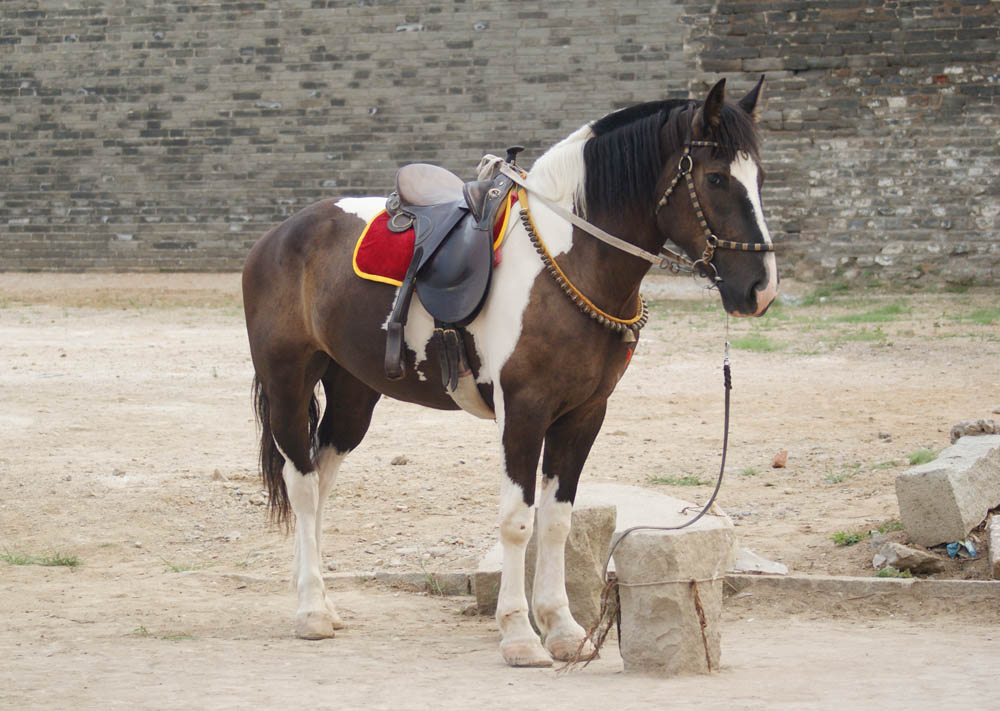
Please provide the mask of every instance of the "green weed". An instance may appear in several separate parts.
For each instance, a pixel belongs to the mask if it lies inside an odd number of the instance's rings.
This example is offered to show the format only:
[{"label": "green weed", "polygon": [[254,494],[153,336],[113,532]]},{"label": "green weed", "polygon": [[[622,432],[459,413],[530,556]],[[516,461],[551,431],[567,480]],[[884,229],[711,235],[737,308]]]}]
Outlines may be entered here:
[{"label": "green weed", "polygon": [[861,473],[861,465],[855,465],[854,469],[843,469],[838,472],[830,472],[823,480],[830,484],[840,484],[856,476]]},{"label": "green weed", "polygon": [[198,570],[201,566],[194,564],[173,563],[167,559],[160,557],[171,571],[177,573]]},{"label": "green weed", "polygon": [[773,342],[763,335],[758,333],[754,333],[749,335],[732,339],[730,344],[733,348],[755,352],[773,352],[783,349],[784,345]]},{"label": "green weed", "polygon": [[912,574],[909,569],[901,570],[903,571],[897,569],[892,566],[886,566],[876,572],[874,577],[885,578],[912,578]]},{"label": "green weed", "polygon": [[871,323],[890,322],[895,320],[899,316],[909,313],[909,307],[903,302],[900,301],[881,306],[859,313],[853,313],[835,317],[832,320],[842,323]]},{"label": "green weed", "polygon": [[937,458],[939,451],[923,448],[910,453],[907,456],[908,463],[912,466],[923,464],[932,461]]},{"label": "green weed", "polygon": [[756,476],[758,472],[757,472],[756,468],[748,466],[743,469],[740,473],[743,476],[749,477]]},{"label": "green weed", "polygon": [[951,317],[954,320],[965,322],[971,322],[982,326],[992,325],[1000,320],[1000,307],[987,307],[978,309],[967,314],[962,314]]},{"label": "green weed", "polygon": [[57,553],[45,556],[39,556],[24,554],[14,554],[7,551],[0,555],[0,560],[13,565],[36,565],[50,567],[68,567],[72,569],[80,565],[79,559],[75,556],[70,556]]},{"label": "green weed", "polygon": [[863,534],[856,532],[851,532],[842,531],[832,534],[831,539],[836,546],[851,546],[857,544],[864,538]]},{"label": "green weed", "polygon": [[685,475],[680,477],[674,476],[667,476],[651,477],[647,480],[652,484],[661,484],[679,486],[698,486],[708,483],[693,475]]}]

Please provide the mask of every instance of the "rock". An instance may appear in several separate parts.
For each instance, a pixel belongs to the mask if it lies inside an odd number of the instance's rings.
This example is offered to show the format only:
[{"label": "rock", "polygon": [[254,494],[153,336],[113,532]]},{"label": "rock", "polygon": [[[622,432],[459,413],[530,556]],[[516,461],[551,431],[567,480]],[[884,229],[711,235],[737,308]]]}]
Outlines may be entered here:
[{"label": "rock", "polygon": [[783,564],[766,559],[745,548],[739,548],[736,552],[735,559],[728,571],[736,573],[763,573],[783,575],[788,575],[788,568]]},{"label": "rock", "polygon": [[964,421],[953,426],[950,431],[950,440],[953,445],[958,440],[964,436],[975,436],[987,434],[996,434],[1000,433],[1000,429],[995,421],[991,419],[978,419],[972,420]]},{"label": "rock", "polygon": [[990,509],[1000,505],[1000,435],[986,435],[974,437],[964,437],[953,445],[943,450],[936,460],[910,469],[896,478],[896,492],[902,522],[911,542],[926,547],[965,539],[970,531],[981,523]]},{"label": "rock", "polygon": [[873,568],[880,569],[886,566],[891,566],[901,571],[908,570],[916,574],[929,574],[941,572],[945,569],[945,562],[933,554],[895,542],[886,542],[878,551],[873,558]]},{"label": "rock", "polygon": [[788,454],[788,450],[781,450],[776,453],[771,464],[772,468],[785,468],[787,463]]},{"label": "rock", "polygon": [[408,464],[409,461],[407,457],[402,455],[400,455],[395,457],[391,460],[390,464],[396,466]]}]

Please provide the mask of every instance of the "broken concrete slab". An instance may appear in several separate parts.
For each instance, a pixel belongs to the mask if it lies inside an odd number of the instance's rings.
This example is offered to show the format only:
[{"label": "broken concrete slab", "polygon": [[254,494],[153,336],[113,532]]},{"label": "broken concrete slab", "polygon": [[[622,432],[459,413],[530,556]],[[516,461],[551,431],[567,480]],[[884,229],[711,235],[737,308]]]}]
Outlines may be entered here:
[{"label": "broken concrete slab", "polygon": [[896,480],[896,490],[902,523],[911,541],[926,547],[965,539],[968,533],[983,521],[988,511],[1000,504],[1000,435],[985,435],[974,437],[964,437],[941,452],[937,459],[904,472]]},{"label": "broken concrete slab", "polygon": [[732,565],[728,572],[737,573],[750,573],[765,574],[788,575],[788,569],[784,564],[766,559],[747,549],[743,548],[738,548]]},{"label": "broken concrete slab", "polygon": [[946,568],[943,560],[934,554],[898,543],[889,541],[883,544],[873,558],[872,564],[876,570],[890,565],[900,571],[908,570],[915,574],[931,574],[941,572]]}]

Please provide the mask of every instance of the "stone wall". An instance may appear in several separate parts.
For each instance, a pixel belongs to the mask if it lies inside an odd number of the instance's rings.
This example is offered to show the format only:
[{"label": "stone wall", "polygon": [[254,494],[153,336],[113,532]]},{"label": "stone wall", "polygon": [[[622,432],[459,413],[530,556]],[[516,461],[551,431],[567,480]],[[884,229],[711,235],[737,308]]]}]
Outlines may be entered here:
[{"label": "stone wall", "polygon": [[997,73],[998,24],[996,3],[959,0],[940,2],[714,2],[647,0],[548,2],[361,0],[128,0],[10,0],[0,5],[0,269],[237,269],[252,242],[268,227],[322,196],[385,194],[399,164],[428,159],[468,176],[480,156],[519,142],[529,147],[523,164],[578,126],[619,106],[666,96],[702,95],[714,79],[726,75],[735,94],[746,90],[759,73],[766,73],[764,200],[785,273],[803,277],[904,278],[1000,283],[998,235]]}]

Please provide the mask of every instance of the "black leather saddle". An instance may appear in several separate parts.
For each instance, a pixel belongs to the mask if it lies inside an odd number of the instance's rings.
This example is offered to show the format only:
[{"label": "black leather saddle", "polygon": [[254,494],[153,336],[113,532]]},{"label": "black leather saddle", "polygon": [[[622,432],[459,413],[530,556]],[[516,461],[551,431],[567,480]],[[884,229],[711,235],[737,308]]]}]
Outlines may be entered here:
[{"label": "black leather saddle", "polygon": [[472,321],[481,309],[488,291],[493,267],[493,228],[498,214],[513,186],[512,181],[501,173],[490,179],[467,183],[446,169],[434,165],[418,163],[405,166],[397,172],[396,190],[387,200],[386,209],[390,216],[389,229],[399,232],[412,228],[415,232],[414,254],[401,285],[388,323],[385,362],[386,375],[391,379],[403,378],[403,332],[414,288],[424,308],[435,318],[435,333],[444,382],[450,391],[455,389],[460,372],[467,370],[465,351],[460,329]]}]

